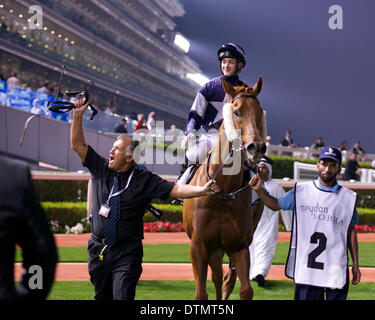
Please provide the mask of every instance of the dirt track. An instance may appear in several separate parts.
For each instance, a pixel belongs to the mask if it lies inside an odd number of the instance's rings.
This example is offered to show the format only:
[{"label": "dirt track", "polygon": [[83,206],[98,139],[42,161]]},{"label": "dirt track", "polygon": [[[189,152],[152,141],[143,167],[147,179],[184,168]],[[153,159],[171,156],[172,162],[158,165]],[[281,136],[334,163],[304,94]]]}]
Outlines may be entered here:
[{"label": "dirt track", "polygon": [[[189,239],[185,232],[158,232],[153,233],[145,233],[144,236],[143,244],[180,244],[189,243]],[[57,246],[87,246],[87,243],[91,235],[89,234],[81,234],[77,235],[67,234],[56,234],[55,237]],[[358,233],[358,240],[361,242],[375,242],[375,233]],[[278,242],[289,242],[290,238],[290,232],[279,232],[278,237]]]},{"label": "dirt track", "polygon": [[[143,272],[141,276],[141,280],[194,280],[191,264],[169,264],[143,263]],[[60,263],[57,268],[55,281],[87,281],[89,278],[87,263]],[[189,239],[185,233],[145,233],[144,244],[174,244],[189,243]],[[87,242],[91,234],[73,235],[57,234],[55,237],[57,246],[87,246]],[[266,279],[271,280],[286,280],[284,273],[284,266],[280,265],[273,265]],[[375,268],[361,268],[362,276],[361,281],[365,282],[368,281],[375,282]],[[375,233],[358,233],[358,240],[362,242],[375,242]],[[22,265],[18,263],[15,267],[15,276],[18,281],[23,271]],[[290,233],[279,233],[279,242],[289,241],[290,237]],[[224,270],[226,271],[228,266],[224,264]],[[209,279],[212,277],[209,271]]]}]

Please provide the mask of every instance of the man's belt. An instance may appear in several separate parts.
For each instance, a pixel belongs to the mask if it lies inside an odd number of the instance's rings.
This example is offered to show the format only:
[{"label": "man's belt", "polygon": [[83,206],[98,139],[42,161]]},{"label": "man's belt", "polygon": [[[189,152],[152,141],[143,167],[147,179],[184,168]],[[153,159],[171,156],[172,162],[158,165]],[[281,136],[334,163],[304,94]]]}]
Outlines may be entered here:
[{"label": "man's belt", "polygon": [[96,235],[92,233],[91,237],[94,241],[99,242],[103,244],[105,244],[105,239],[97,236]]}]

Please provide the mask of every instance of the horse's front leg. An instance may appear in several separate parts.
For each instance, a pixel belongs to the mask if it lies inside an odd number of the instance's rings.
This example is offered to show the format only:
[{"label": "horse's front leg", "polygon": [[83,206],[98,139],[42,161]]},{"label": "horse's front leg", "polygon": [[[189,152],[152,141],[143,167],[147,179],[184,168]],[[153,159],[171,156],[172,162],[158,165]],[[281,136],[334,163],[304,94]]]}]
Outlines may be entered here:
[{"label": "horse's front leg", "polygon": [[247,247],[237,252],[231,252],[230,257],[235,266],[237,274],[241,284],[240,289],[240,300],[251,300],[253,297],[253,289],[252,289],[249,277],[250,263],[249,249]]},{"label": "horse's front leg", "polygon": [[192,240],[190,244],[190,252],[193,269],[194,276],[196,285],[196,291],[195,300],[207,300],[208,296],[206,291],[206,287],[208,263],[208,256],[207,251],[201,242]]},{"label": "horse's front leg", "polygon": [[223,252],[222,252],[218,250],[216,252],[212,253],[209,259],[209,266],[211,267],[212,273],[212,280],[215,286],[216,300],[222,300],[222,295],[223,275],[222,263],[223,257]]}]

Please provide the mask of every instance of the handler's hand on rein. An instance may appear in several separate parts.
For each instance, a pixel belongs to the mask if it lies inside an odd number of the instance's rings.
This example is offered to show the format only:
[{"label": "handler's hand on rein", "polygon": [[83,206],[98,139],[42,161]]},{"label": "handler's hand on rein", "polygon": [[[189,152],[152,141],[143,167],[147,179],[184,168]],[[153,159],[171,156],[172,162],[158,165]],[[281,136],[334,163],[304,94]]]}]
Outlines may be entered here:
[{"label": "handler's hand on rein", "polygon": [[216,185],[216,181],[211,179],[211,180],[208,181],[203,187],[204,190],[203,191],[205,195],[208,195],[212,193],[213,192],[218,193],[216,192],[220,192],[220,188]]},{"label": "handler's hand on rein", "polygon": [[261,179],[258,174],[257,174],[253,176],[249,182],[249,187],[255,191],[259,191],[261,189],[263,181]]}]

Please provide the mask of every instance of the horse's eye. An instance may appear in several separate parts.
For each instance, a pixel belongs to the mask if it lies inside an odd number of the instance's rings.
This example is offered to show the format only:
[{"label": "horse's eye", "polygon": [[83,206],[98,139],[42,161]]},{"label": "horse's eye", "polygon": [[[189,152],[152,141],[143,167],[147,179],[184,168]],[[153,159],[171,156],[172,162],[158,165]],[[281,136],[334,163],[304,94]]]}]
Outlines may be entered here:
[{"label": "horse's eye", "polygon": [[240,115],[239,111],[237,110],[235,110],[234,113],[238,118]]}]

